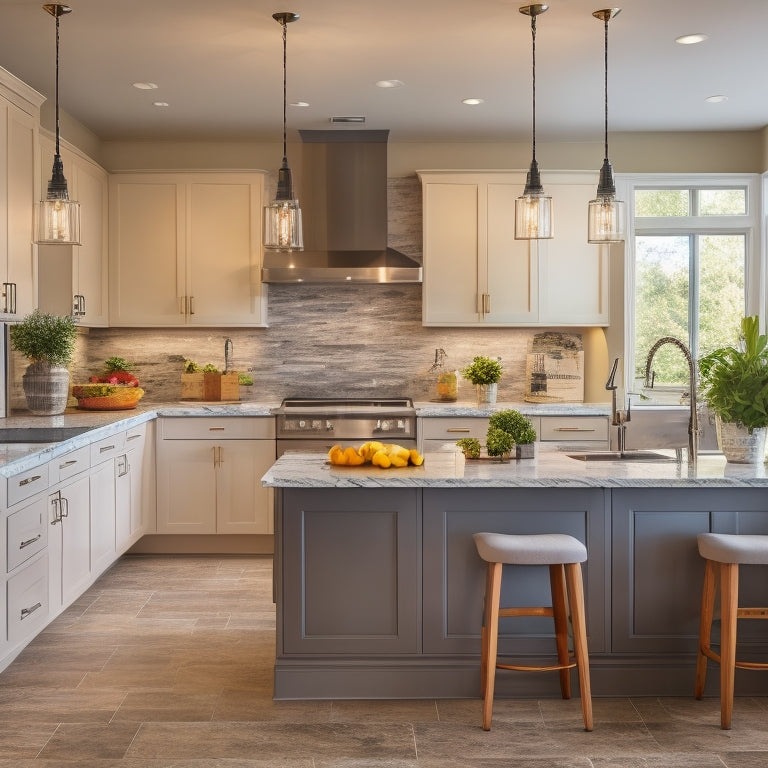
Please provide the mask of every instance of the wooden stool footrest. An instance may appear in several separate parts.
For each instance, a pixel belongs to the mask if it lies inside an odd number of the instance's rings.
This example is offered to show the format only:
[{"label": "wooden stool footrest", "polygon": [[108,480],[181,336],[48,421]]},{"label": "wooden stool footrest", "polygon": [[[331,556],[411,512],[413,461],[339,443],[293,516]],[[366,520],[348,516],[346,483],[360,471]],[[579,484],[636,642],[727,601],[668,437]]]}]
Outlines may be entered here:
[{"label": "wooden stool footrest", "polygon": [[561,664],[545,666],[519,665],[506,664],[497,662],[496,667],[497,669],[501,669],[521,671],[556,671],[576,668],[577,664],[575,660],[567,664]]},{"label": "wooden stool footrest", "polygon": [[[750,662],[735,660],[735,668],[758,670],[768,670],[768,662]],[[721,663],[721,655],[710,648],[700,648],[701,653],[709,659],[717,663]]]}]

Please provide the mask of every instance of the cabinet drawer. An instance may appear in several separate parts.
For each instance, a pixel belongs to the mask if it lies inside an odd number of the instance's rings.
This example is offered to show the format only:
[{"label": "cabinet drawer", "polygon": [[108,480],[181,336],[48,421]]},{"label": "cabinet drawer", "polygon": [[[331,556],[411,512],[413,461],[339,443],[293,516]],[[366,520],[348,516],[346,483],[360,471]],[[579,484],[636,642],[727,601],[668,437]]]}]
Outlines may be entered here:
[{"label": "cabinet drawer", "polygon": [[42,496],[30,504],[9,515],[7,519],[7,571],[10,572],[32,556],[43,549],[47,544],[47,496]]},{"label": "cabinet drawer", "polygon": [[47,489],[49,484],[49,466],[47,463],[8,478],[7,495],[7,502],[9,507],[25,499],[30,497],[39,491]]},{"label": "cabinet drawer", "polygon": [[120,432],[95,442],[90,445],[90,465],[94,466],[109,459],[113,458],[124,449],[126,433]]},{"label": "cabinet drawer", "polygon": [[83,446],[54,459],[50,463],[50,482],[54,483],[62,481],[74,476],[90,467],[90,450],[89,446]]},{"label": "cabinet drawer", "polygon": [[212,417],[170,418],[166,417],[160,420],[160,436],[164,439],[210,439],[214,440],[231,439],[274,439],[275,435],[274,421],[273,417]]},{"label": "cabinet drawer", "polygon": [[143,447],[146,439],[147,425],[144,423],[130,429],[126,431],[124,445],[125,451]]},{"label": "cabinet drawer", "polygon": [[484,440],[488,429],[488,418],[463,417],[449,418],[425,418],[420,421],[422,430],[422,439],[427,440],[439,439],[446,441],[454,441],[466,437],[472,437]]},{"label": "cabinet drawer", "polygon": [[565,417],[552,417],[541,417],[539,439],[543,441],[556,441],[560,442],[575,441],[608,441],[608,417],[587,417],[583,416]]},{"label": "cabinet drawer", "polygon": [[48,582],[48,553],[31,563],[7,581],[8,638],[10,643],[14,644],[38,632],[47,622],[49,611]]}]

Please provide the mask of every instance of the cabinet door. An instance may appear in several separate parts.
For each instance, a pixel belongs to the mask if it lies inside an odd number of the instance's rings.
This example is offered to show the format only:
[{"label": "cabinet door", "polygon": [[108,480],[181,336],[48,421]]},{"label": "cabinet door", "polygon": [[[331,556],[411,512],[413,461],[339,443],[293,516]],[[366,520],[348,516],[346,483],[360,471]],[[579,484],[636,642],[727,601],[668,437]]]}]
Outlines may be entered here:
[{"label": "cabinet door", "polygon": [[523,191],[524,185],[489,183],[487,189],[487,285],[483,319],[485,324],[528,324],[537,322],[539,313],[538,278],[538,258],[536,241],[514,240],[515,200]]},{"label": "cabinet door", "polygon": [[115,530],[115,468],[114,459],[110,459],[93,468],[90,475],[90,516],[91,528],[90,532],[92,572],[94,579],[110,566],[115,559],[116,534]]},{"label": "cabinet door", "polygon": [[143,535],[145,526],[145,512],[147,507],[144,490],[144,470],[145,432],[143,426],[129,431],[126,437],[127,452],[115,458],[116,547],[118,554],[124,552]]},{"label": "cabinet door", "polygon": [[49,530],[49,550],[51,566],[51,609],[65,608],[81,595],[90,583],[91,575],[89,482],[88,477],[82,477],[72,483],[62,487],[49,496],[49,519],[52,526]]},{"label": "cabinet door", "polygon": [[325,489],[321,494],[311,489],[283,489],[282,537],[282,627],[278,628],[278,655],[313,653],[346,654],[387,653],[417,653],[420,645],[419,614],[420,489]]},{"label": "cabinet door", "polygon": [[261,324],[267,319],[262,316],[261,285],[261,177],[246,177],[240,179],[204,180],[191,181],[187,189],[188,224],[187,287],[185,292],[190,298],[188,323],[198,325],[234,326]]},{"label": "cabinet door", "polygon": [[[7,133],[0,153],[7,152],[5,172],[7,176],[7,219],[6,242],[0,244],[1,262],[0,273],[4,282],[15,284],[15,316],[21,317],[33,310],[36,305],[36,287],[34,283],[34,259],[35,253],[33,224],[34,220],[36,154],[38,149],[37,123],[34,117],[15,106],[0,99],[0,122],[4,122]],[[7,307],[7,295],[4,302],[0,296],[0,311]],[[0,170],[4,163],[0,159]]]},{"label": "cabinet door", "polygon": [[185,278],[183,256],[185,252],[185,214],[184,191],[174,177],[127,174],[110,176],[109,195],[109,304],[110,326],[175,326],[185,324]]},{"label": "cabinet door", "polygon": [[217,493],[217,533],[232,533],[267,534],[273,532],[272,489],[261,486],[261,477],[275,461],[274,441],[237,440],[219,442],[219,456],[216,473]]},{"label": "cabinet door", "polygon": [[555,238],[539,242],[541,296],[539,318],[540,324],[575,325],[609,325],[609,246],[587,243],[587,218],[588,202],[595,197],[597,174],[592,183],[576,183],[576,179],[561,181],[543,178],[546,191],[553,196],[555,224]]},{"label": "cabinet door", "polygon": [[219,443],[209,440],[162,440],[158,442],[157,473],[157,533],[216,533],[216,472],[214,464]]},{"label": "cabinet door", "polygon": [[485,231],[479,227],[481,196],[479,183],[436,183],[428,182],[423,186],[423,250],[424,256],[423,325],[473,325],[479,322],[478,302],[484,289],[478,282],[478,261],[480,251],[485,252]]},{"label": "cabinet door", "polygon": [[81,203],[81,246],[74,246],[73,276],[76,295],[83,297],[85,314],[80,318],[80,323],[87,327],[106,327],[108,323],[108,247],[107,226],[108,204],[108,175],[103,169],[81,157],[73,157],[71,176],[75,199]]}]

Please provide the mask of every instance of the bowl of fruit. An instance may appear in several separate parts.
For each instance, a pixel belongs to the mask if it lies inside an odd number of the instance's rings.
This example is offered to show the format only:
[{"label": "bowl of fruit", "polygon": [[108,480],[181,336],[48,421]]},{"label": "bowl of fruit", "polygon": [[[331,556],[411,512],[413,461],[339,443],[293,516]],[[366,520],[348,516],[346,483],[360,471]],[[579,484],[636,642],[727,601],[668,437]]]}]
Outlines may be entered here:
[{"label": "bowl of fruit", "polygon": [[139,380],[130,372],[134,366],[124,359],[119,357],[111,357],[105,361],[105,373],[98,376],[91,376],[88,384],[73,384],[72,393],[77,401],[77,408],[85,410],[125,410],[135,408],[145,391],[139,386]]}]

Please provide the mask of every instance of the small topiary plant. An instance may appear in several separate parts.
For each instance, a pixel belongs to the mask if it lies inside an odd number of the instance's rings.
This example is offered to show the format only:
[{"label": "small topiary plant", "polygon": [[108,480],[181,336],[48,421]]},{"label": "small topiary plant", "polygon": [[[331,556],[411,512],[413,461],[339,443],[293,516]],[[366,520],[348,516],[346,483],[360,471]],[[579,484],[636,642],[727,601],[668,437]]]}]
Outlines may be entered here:
[{"label": "small topiary plant", "polygon": [[486,437],[486,451],[489,456],[501,456],[511,453],[515,441],[511,435],[503,430],[493,427],[489,427]]},{"label": "small topiary plant", "polygon": [[463,438],[456,441],[456,445],[461,449],[466,458],[476,459],[480,457],[481,449],[479,440],[475,438]]},{"label": "small topiary plant", "polygon": [[10,339],[12,347],[26,357],[33,363],[46,363],[52,366],[66,366],[72,359],[77,331],[73,318],[69,315],[61,316],[45,313],[36,309],[20,322],[10,326]]},{"label": "small topiary plant", "polygon": [[470,364],[459,371],[462,376],[477,385],[484,385],[498,383],[502,377],[503,369],[500,362],[496,359],[483,356],[475,356]]},{"label": "small topiary plant", "polygon": [[493,427],[504,431],[511,435],[516,444],[526,444],[535,442],[537,437],[536,432],[530,420],[518,411],[513,409],[507,409],[496,412],[489,417],[489,427]]}]

